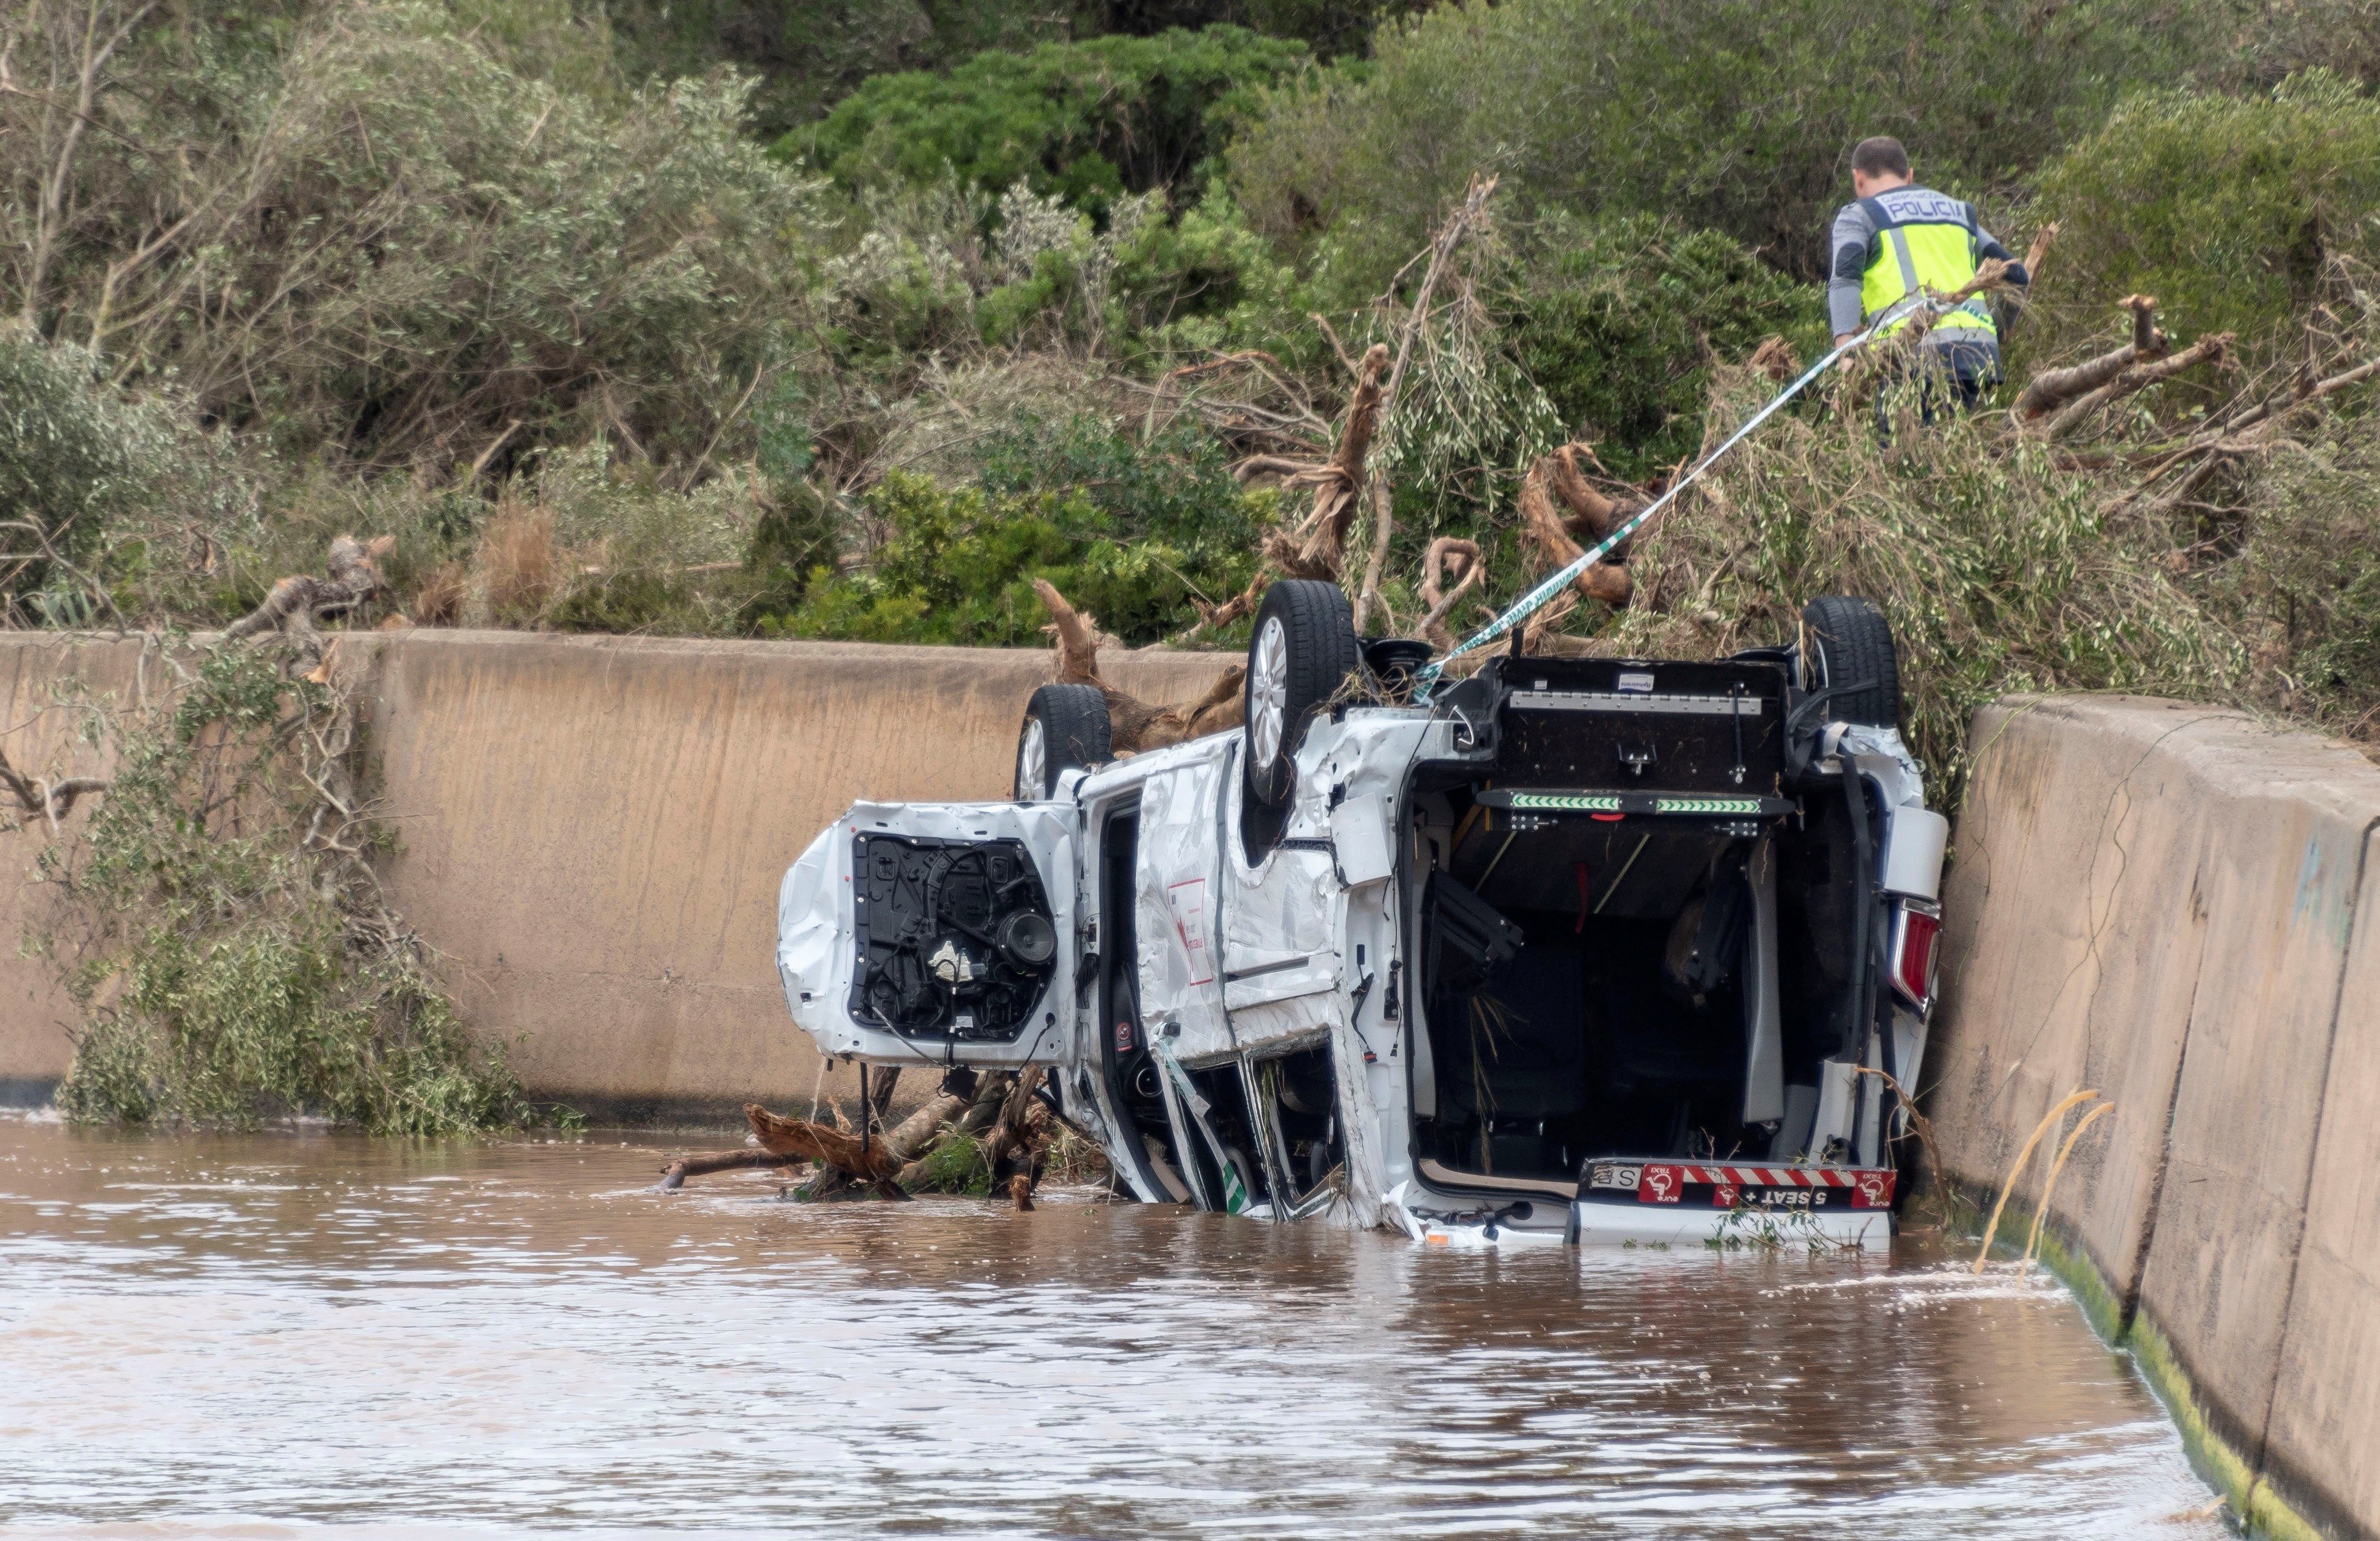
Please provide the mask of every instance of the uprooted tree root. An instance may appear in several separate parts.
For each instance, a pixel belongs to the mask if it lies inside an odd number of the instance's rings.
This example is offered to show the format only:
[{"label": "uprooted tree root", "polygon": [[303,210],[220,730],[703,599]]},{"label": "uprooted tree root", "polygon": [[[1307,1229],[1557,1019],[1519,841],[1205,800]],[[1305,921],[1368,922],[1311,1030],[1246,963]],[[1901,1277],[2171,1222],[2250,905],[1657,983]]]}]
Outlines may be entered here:
[{"label": "uprooted tree root", "polygon": [[1045,1072],[1036,1065],[1018,1073],[978,1074],[962,1067],[949,1072],[932,1097],[892,1128],[879,1127],[900,1071],[881,1071],[856,1129],[833,1108],[833,1123],[779,1115],[756,1103],[745,1108],[756,1146],[738,1150],[676,1157],[662,1169],[662,1190],[678,1189],[686,1177],[733,1170],[808,1165],[814,1169],[793,1195],[806,1201],[869,1197],[899,1200],[922,1192],[1005,1195],[1020,1211],[1033,1208],[1032,1195],[1053,1166],[1071,1181],[1097,1174],[1100,1164],[1086,1159],[1091,1142],[1055,1114],[1038,1094]]}]

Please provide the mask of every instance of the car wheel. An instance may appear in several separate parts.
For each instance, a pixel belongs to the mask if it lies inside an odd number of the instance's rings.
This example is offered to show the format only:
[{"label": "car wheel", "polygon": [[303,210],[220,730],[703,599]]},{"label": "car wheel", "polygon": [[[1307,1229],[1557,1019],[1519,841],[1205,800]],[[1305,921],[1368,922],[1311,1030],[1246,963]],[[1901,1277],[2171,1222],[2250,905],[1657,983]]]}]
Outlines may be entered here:
[{"label": "car wheel", "polygon": [[1284,579],[1271,585],[1257,612],[1244,686],[1245,786],[1249,799],[1269,809],[1286,806],[1293,787],[1293,758],[1310,716],[1331,700],[1360,663],[1350,603],[1337,584],[1310,579]]},{"label": "car wheel", "polygon": [[1056,795],[1059,774],[1070,769],[1090,769],[1111,758],[1111,720],[1103,693],[1095,686],[1081,684],[1051,684],[1039,686],[1029,699],[1021,729],[1015,763],[1014,795],[1020,801],[1045,801]]},{"label": "car wheel", "polygon": [[1898,727],[1900,705],[1896,647],[1888,622],[1875,601],[1861,596],[1826,596],[1812,600],[1803,611],[1808,637],[1806,680],[1809,688],[1837,688],[1827,708],[1830,719],[1883,727]]}]

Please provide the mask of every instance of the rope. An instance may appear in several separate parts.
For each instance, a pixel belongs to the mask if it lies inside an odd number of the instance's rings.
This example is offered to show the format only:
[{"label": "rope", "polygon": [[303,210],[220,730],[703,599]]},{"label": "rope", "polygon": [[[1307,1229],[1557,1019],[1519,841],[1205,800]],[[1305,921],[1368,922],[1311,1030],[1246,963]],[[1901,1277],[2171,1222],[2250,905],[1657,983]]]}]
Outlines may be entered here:
[{"label": "rope", "polygon": [[1645,509],[1626,521],[1598,544],[1537,585],[1471,637],[1415,672],[1414,699],[1425,702],[1448,664],[1456,658],[1503,637],[1568,588],[1577,576],[1632,536],[1786,403],[1793,398],[1844,356],[1867,342],[1881,330],[1927,300],[1920,292],[1879,314],[1868,328],[1828,354],[1790,384]]}]

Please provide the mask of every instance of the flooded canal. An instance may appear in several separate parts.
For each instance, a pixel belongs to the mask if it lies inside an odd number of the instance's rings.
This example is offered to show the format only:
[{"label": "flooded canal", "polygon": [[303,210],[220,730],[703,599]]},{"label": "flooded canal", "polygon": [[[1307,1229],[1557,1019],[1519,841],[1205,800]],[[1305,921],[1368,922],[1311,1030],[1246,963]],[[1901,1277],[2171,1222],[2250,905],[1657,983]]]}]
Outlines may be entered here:
[{"label": "flooded canal", "polygon": [[1884,1257],[1423,1249],[1405,1241],[1053,1195],[1034,1214],[957,1200],[817,1207],[781,1204],[760,1173],[707,1179],[670,1196],[647,1191],[664,1151],[650,1141],[420,1145],[307,1135],[191,1138],[111,1137],[20,1119],[0,1122],[0,1525],[118,1535],[274,1535],[314,1527],[407,1535],[561,1531],[1022,1536],[2222,1536],[2160,1407],[2055,1285],[1998,1273],[1977,1280],[1922,1244]]}]

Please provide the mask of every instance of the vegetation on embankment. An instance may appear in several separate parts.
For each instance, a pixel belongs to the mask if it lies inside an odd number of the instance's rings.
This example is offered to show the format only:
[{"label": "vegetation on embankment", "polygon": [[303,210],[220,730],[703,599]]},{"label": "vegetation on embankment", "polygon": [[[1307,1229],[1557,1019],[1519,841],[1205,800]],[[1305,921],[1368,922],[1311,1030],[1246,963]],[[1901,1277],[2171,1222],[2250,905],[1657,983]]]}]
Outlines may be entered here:
[{"label": "vegetation on embankment", "polygon": [[[2004,415],[1877,443],[1865,399],[1826,394],[1776,421],[1732,468],[1639,544],[1629,606],[1580,605],[1562,625],[1580,646],[1694,651],[1781,634],[1810,593],[1873,590],[1903,637],[1920,748],[1955,773],[1966,709],[2007,687],[2120,688],[2256,702],[2369,741],[2380,731],[2380,547],[2368,531],[2380,460],[2362,386],[2295,402],[2292,382],[2380,351],[2368,308],[2380,178],[2380,29],[2368,0],[2089,0],[2078,6],[1510,0],[1500,5],[1198,0],[1161,10],[834,0],[596,6],[564,0],[27,0],[0,20],[0,519],[13,521],[0,593],[12,625],[214,625],[247,611],[343,530],[390,536],[384,594],[352,622],[1018,644],[1039,634],[1031,580],[1047,577],[1127,643],[1165,639],[1253,576],[1262,536],[1305,499],[1265,465],[1327,450],[1367,345],[1411,352],[1372,456],[1394,519],[1380,592],[1392,626],[1415,624],[1432,539],[1476,540],[1486,576],[1449,621],[1458,633],[1542,570],[1514,510],[1524,473],[1552,447],[1581,442],[1617,483],[1657,484],[1769,387],[1742,366],[1773,334],[1807,359],[1823,345],[1823,233],[1855,137],[1890,131],[2015,249],[2053,220],[2062,228],[2027,308],[2007,308],[2011,380],[2102,350],[2121,334],[2120,298],[2152,292],[2178,345],[2228,332],[2224,360],[2120,402],[2068,442],[2016,431]],[[1429,234],[1476,170],[1503,177],[1492,214],[1425,300]],[[2138,496],[2144,467],[2271,398],[2280,426]]]},{"label": "vegetation on embankment", "polygon": [[82,1013],[71,1069],[55,1094],[60,1110],[76,1121],[237,1127],[275,1116],[313,1115],[382,1134],[438,1135],[539,1121],[496,1048],[474,1041],[428,966],[420,940],[391,912],[369,860],[391,837],[370,814],[352,703],[327,670],[289,679],[277,649],[232,642],[198,651],[165,639],[142,662],[146,686],[131,703],[86,693],[60,701],[109,772],[92,810],[40,850],[35,872],[50,897],[32,936]]}]

